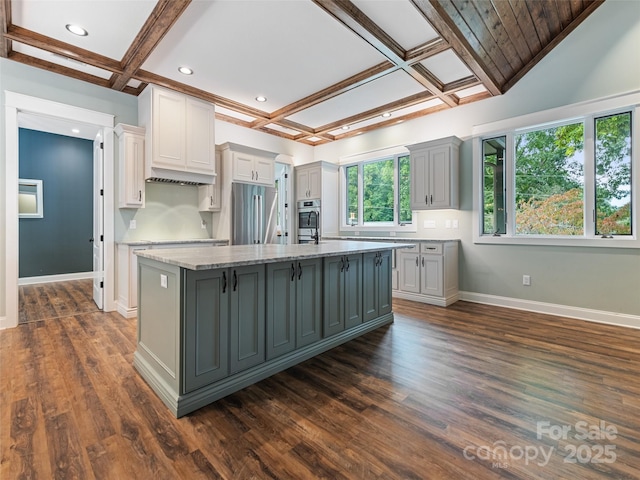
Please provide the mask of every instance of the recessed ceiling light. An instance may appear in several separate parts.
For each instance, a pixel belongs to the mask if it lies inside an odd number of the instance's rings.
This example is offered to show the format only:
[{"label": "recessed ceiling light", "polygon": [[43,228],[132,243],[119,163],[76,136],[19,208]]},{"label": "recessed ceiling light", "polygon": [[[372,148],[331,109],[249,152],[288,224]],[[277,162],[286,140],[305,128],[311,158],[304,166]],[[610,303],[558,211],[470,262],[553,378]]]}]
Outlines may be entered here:
[{"label": "recessed ceiling light", "polygon": [[391,113],[387,112],[386,112],[381,115],[383,118],[387,118],[391,116]]},{"label": "recessed ceiling light", "polygon": [[266,102],[267,100],[267,98],[263,96],[258,96],[254,99],[256,99],[256,101],[261,102]]},{"label": "recessed ceiling light", "polygon": [[86,36],[89,34],[88,33],[85,29],[78,25],[72,24],[67,24],[65,27],[69,32],[78,36]]},{"label": "recessed ceiling light", "polygon": [[193,74],[193,70],[191,68],[184,66],[182,66],[178,68],[178,70],[179,72],[185,75],[191,75]]},{"label": "recessed ceiling light", "polygon": [[344,130],[349,130],[350,127],[347,125],[345,125],[341,127],[343,131]]}]

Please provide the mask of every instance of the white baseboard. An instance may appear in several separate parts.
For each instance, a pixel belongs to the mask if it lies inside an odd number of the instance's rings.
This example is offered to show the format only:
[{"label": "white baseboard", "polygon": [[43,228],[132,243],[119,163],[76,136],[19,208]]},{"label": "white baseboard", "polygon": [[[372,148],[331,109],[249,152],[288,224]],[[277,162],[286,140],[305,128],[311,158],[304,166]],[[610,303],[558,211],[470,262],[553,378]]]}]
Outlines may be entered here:
[{"label": "white baseboard", "polygon": [[603,311],[571,306],[526,300],[508,297],[497,296],[472,292],[460,292],[460,299],[466,301],[477,303],[499,306],[510,308],[560,316],[594,322],[640,329],[640,316],[634,315]]},{"label": "white baseboard", "polygon": [[27,285],[45,283],[49,283],[67,281],[74,280],[89,279],[94,277],[94,272],[85,272],[65,274],[49,275],[43,276],[31,277],[19,278],[18,283],[20,285]]},{"label": "white baseboard", "polygon": [[4,317],[0,317],[0,330],[6,329],[9,328],[13,328],[17,326],[17,321],[11,322],[9,320],[6,316],[2,316]]},{"label": "white baseboard", "polygon": [[414,294],[414,293],[397,290],[392,290],[392,296],[398,298],[439,306],[444,307],[448,306],[454,303],[459,300],[459,294],[457,293],[448,297],[438,297],[429,295],[421,294]]},{"label": "white baseboard", "polygon": [[137,316],[137,307],[134,307],[130,308],[123,305],[119,302],[117,302],[116,305],[116,310],[119,314],[128,319],[129,318],[133,318]]}]

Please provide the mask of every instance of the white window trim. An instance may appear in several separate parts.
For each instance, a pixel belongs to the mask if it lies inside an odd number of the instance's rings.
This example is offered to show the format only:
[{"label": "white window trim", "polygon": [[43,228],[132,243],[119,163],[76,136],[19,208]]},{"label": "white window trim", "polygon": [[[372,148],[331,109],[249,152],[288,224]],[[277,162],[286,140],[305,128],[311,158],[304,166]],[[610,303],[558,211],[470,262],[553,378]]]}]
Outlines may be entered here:
[{"label": "white window trim", "polygon": [[[477,244],[514,245],[533,245],[616,248],[640,248],[640,216],[638,212],[640,206],[640,90],[628,93],[539,112],[477,126],[472,129],[473,139],[473,242]],[[633,187],[631,208],[632,212],[633,235],[610,238],[597,237],[591,221],[585,223],[585,235],[578,237],[562,237],[537,235],[517,236],[510,234],[495,236],[482,234],[483,220],[483,193],[481,187],[482,161],[482,140],[495,136],[507,135],[507,149],[512,149],[513,133],[520,133],[527,130],[543,128],[558,123],[566,123],[572,120],[581,121],[584,117],[595,116],[604,116],[611,113],[618,113],[626,109],[632,112],[632,183]],[[510,173],[507,179],[509,186],[506,193],[507,219],[510,227],[514,227],[515,215],[512,197],[514,190],[513,177]],[[593,125],[585,124],[585,169],[589,168],[592,156],[588,150],[592,148],[587,139],[593,137]],[[593,207],[594,198],[593,186],[585,184],[585,212],[590,212]],[[508,232],[514,230],[508,227]]]},{"label": "white window trim", "polygon": [[[339,172],[340,184],[340,204],[339,208],[340,230],[340,234],[357,234],[361,231],[372,233],[379,232],[393,232],[416,233],[418,220],[416,211],[412,211],[412,223],[402,225],[397,222],[399,213],[397,191],[394,191],[394,222],[390,222],[371,224],[366,224],[362,222],[363,209],[363,195],[359,193],[358,200],[358,223],[355,225],[348,224],[344,215],[346,208],[347,196],[346,177],[345,168],[352,166],[358,166],[358,192],[363,193],[363,165],[369,163],[391,159],[392,158],[397,165],[397,158],[410,155],[409,150],[404,147],[391,147],[391,148],[354,156],[348,157],[349,162],[342,161]],[[398,185],[398,170],[394,165],[394,186]]]}]

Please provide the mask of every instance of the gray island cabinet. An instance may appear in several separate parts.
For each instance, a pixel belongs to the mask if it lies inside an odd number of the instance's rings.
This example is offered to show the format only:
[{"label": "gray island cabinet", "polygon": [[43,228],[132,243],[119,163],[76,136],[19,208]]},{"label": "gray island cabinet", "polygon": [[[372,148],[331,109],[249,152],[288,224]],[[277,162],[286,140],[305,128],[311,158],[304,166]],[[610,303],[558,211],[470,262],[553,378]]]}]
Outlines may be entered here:
[{"label": "gray island cabinet", "polygon": [[139,251],[138,256],[139,283],[138,342],[133,361],[136,369],[177,417],[182,416],[267,377],[393,321],[391,306],[391,249],[407,247],[399,243],[331,241],[315,245],[252,245]]}]

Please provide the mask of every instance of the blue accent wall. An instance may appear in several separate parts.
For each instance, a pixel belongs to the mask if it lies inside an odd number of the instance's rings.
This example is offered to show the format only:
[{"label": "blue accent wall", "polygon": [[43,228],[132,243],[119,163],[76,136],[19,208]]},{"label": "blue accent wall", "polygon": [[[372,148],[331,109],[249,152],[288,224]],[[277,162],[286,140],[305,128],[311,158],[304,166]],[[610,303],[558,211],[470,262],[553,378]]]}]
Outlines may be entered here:
[{"label": "blue accent wall", "polygon": [[20,218],[19,223],[19,278],[39,276],[93,271],[93,245],[89,240],[93,235],[93,141],[25,129],[19,129],[19,178],[43,180],[43,218]]}]

